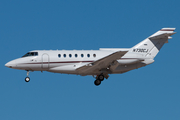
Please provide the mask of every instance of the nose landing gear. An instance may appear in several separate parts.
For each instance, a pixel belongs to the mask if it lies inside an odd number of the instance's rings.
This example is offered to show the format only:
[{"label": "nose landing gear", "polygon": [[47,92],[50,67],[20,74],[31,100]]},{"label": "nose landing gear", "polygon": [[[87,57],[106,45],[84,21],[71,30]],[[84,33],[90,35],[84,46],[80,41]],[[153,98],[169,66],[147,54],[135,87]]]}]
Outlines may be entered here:
[{"label": "nose landing gear", "polygon": [[27,71],[27,77],[25,79],[26,82],[29,82],[30,80],[29,76],[28,78],[29,74],[29,71]]}]

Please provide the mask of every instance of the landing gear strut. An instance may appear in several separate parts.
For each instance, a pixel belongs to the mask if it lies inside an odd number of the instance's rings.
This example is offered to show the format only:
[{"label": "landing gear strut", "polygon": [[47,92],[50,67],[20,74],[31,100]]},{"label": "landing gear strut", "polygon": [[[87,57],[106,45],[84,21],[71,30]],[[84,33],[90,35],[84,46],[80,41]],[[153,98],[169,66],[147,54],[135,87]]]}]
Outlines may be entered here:
[{"label": "landing gear strut", "polygon": [[25,79],[26,82],[29,82],[30,80],[29,76],[28,78],[29,74],[29,71],[27,71],[27,77]]},{"label": "landing gear strut", "polygon": [[96,80],[94,82],[95,85],[98,86],[102,83],[100,82],[104,80],[104,76],[105,75],[101,74],[97,76],[96,75]]}]

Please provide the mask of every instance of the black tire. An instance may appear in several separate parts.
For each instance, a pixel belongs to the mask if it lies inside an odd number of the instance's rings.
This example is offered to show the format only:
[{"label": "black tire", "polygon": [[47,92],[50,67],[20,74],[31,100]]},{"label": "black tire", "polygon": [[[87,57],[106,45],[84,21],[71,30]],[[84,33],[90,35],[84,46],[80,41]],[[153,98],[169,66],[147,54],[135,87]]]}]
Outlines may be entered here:
[{"label": "black tire", "polygon": [[98,78],[101,82],[102,81],[104,80],[104,75],[99,75]]},{"label": "black tire", "polygon": [[28,78],[27,76],[25,79],[25,82],[29,82],[30,80],[29,76]]},{"label": "black tire", "polygon": [[101,84],[101,80],[97,79],[99,80],[95,80],[94,83],[97,87],[98,86]]}]

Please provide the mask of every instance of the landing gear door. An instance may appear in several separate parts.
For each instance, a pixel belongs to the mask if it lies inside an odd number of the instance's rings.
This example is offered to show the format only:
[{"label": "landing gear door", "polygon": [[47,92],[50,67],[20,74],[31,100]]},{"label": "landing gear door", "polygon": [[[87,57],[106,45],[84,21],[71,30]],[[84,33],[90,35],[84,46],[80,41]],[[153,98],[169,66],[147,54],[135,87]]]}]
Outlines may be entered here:
[{"label": "landing gear door", "polygon": [[49,67],[49,55],[45,53],[42,55],[42,69],[48,69]]}]

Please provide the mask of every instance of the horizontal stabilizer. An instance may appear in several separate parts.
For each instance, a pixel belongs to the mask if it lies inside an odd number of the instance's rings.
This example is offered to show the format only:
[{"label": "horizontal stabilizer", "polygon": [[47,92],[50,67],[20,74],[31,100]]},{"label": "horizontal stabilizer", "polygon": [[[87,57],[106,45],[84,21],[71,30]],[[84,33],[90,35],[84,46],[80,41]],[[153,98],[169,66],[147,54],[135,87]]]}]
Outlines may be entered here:
[{"label": "horizontal stabilizer", "polygon": [[162,29],[150,36],[149,39],[169,39],[171,35],[175,34],[177,32],[174,32],[175,28],[162,28]]},{"label": "horizontal stabilizer", "polygon": [[174,33],[164,33],[152,36],[153,37],[149,37],[149,39],[161,39],[166,38],[171,39],[173,38],[169,36],[176,34],[175,33],[177,32],[172,32]]}]

